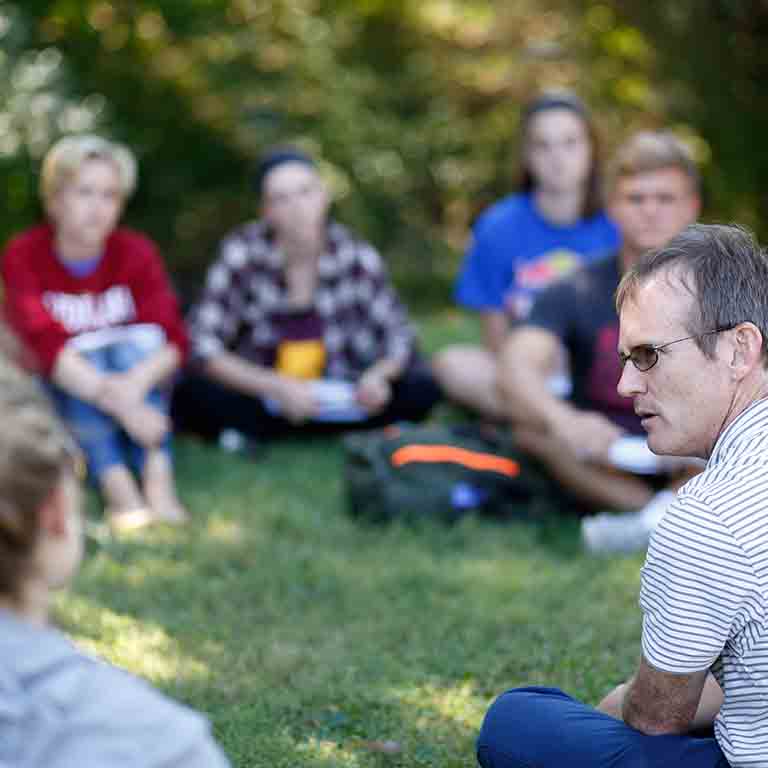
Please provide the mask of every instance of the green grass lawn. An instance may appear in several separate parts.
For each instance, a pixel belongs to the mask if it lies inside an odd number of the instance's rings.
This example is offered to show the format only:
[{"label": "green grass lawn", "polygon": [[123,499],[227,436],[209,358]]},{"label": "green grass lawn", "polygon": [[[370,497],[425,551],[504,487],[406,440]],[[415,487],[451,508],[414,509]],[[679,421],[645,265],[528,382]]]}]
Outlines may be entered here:
[{"label": "green grass lawn", "polygon": [[[181,488],[194,520],[185,530],[157,530],[102,544],[90,553],[72,594],[62,597],[58,613],[62,624],[83,646],[147,678],[172,695],[210,714],[217,737],[236,766],[294,767],[473,766],[474,740],[484,712],[495,694],[518,684],[555,684],[592,703],[632,671],[639,652],[638,584],[641,558],[592,559],[580,553],[577,522],[555,515],[549,522],[497,524],[469,519],[451,528],[428,524],[418,528],[365,526],[347,517],[341,480],[342,452],[337,439],[319,439],[275,444],[256,462],[189,440],[177,441],[177,462]],[[477,328],[463,316],[450,313],[422,324],[426,348],[434,349],[445,338],[475,338]]]}]

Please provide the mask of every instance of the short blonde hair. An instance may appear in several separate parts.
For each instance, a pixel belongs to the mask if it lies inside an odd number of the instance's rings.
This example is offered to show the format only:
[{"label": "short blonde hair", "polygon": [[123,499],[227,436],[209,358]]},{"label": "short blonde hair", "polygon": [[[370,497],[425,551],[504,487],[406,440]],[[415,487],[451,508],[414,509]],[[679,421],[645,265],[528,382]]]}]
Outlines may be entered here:
[{"label": "short blonde hair", "polygon": [[128,198],[134,191],[137,179],[137,162],[132,152],[125,146],[91,134],[83,134],[63,137],[50,148],[43,161],[40,182],[40,195],[46,209],[49,209],[52,199],[61,187],[74,177],[86,161],[94,159],[104,160],[113,164],[118,172],[123,197]]},{"label": "short blonde hair", "polygon": [[618,148],[609,166],[606,180],[608,200],[615,190],[616,184],[621,178],[675,167],[688,177],[693,191],[698,194],[700,190],[700,177],[696,163],[689,149],[680,139],[668,132],[657,132],[645,131],[634,134]]}]

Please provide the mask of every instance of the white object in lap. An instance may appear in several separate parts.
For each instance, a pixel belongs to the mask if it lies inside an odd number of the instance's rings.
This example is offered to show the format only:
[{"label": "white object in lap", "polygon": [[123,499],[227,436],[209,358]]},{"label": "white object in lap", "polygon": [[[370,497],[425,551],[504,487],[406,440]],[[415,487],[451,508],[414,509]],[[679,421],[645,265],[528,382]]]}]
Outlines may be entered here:
[{"label": "white object in lap", "polygon": [[648,447],[646,439],[641,436],[623,436],[614,442],[609,450],[609,460],[612,466],[636,474],[645,474],[649,475],[670,473],[688,467],[699,465],[703,468],[705,461],[696,458],[672,456],[662,456],[654,454]]},{"label": "white object in lap", "polygon": [[644,437],[636,436],[626,436],[618,439],[611,446],[609,450],[609,460],[614,467],[638,474],[658,474],[664,470],[659,456],[651,452]]},{"label": "white object in lap", "polygon": [[118,344],[130,344],[146,354],[153,352],[161,347],[166,342],[166,334],[161,326],[151,323],[138,323],[140,324],[120,325],[81,333],[69,339],[68,343],[80,352],[87,353]]},{"label": "white object in lap", "polygon": [[550,393],[555,396],[564,399],[568,398],[572,394],[573,386],[572,377],[566,372],[560,372],[550,376],[547,381],[547,387]]},{"label": "white object in lap", "polygon": [[[368,412],[357,403],[356,388],[351,382],[341,380],[319,379],[310,381],[313,395],[318,406],[318,412],[313,420],[319,422],[339,422],[352,423],[362,421],[368,418]],[[279,402],[271,398],[265,398],[263,402],[267,411],[274,415],[279,415],[281,410]]]}]

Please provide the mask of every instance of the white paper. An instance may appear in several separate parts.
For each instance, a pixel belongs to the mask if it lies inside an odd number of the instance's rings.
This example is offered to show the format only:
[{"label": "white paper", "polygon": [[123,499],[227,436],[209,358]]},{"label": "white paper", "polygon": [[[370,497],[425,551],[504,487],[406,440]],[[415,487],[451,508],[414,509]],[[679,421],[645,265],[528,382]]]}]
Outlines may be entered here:
[{"label": "white paper", "polygon": [[645,438],[638,436],[626,436],[620,438],[613,443],[609,451],[609,457],[611,464],[617,468],[638,474],[658,474],[665,470],[660,457],[650,451]]},{"label": "white paper", "polygon": [[[369,416],[368,412],[357,403],[355,384],[342,380],[318,379],[310,382],[312,392],[318,407],[318,411],[313,420],[319,422],[353,423],[365,420]],[[272,415],[279,415],[281,411],[279,402],[271,398],[264,398],[264,406]]]},{"label": "white paper", "polygon": [[69,339],[68,344],[73,346],[79,351],[84,353],[102,349],[116,344],[125,343],[133,344],[146,353],[156,350],[166,341],[165,331],[159,325],[151,323],[140,323],[136,324],[113,326],[97,330],[81,333]]}]

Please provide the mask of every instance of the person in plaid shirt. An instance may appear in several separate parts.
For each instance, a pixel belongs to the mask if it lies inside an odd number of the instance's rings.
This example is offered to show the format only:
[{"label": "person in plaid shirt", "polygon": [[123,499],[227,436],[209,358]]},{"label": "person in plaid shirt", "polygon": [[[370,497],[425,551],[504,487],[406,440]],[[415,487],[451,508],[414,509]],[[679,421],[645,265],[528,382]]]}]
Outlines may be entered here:
[{"label": "person in plaid shirt", "polygon": [[213,438],[233,429],[252,438],[268,437],[292,427],[354,425],[371,427],[402,420],[416,421],[424,418],[440,394],[430,372],[416,354],[414,334],[403,306],[394,291],[378,252],[328,216],[330,196],[313,159],[294,148],[277,148],[263,156],[255,178],[262,205],[262,220],[246,223],[224,238],[218,257],[208,271],[203,294],[188,318],[193,360],[190,369],[175,391],[173,413],[178,428]]}]

